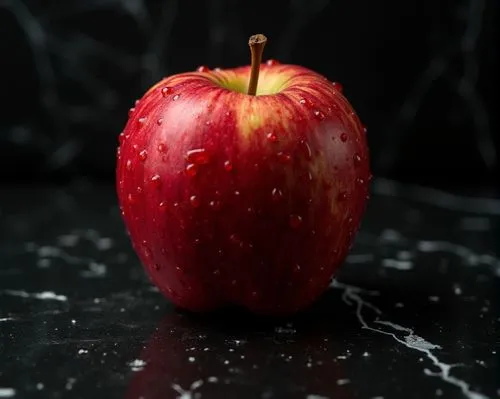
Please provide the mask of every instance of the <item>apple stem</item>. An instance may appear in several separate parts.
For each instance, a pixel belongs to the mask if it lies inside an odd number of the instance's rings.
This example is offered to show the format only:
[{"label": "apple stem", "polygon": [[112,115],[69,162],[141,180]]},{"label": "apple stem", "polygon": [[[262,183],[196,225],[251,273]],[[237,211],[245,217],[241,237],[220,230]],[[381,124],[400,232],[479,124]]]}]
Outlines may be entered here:
[{"label": "apple stem", "polygon": [[249,39],[249,45],[251,53],[251,70],[250,79],[247,91],[248,95],[256,95],[261,62],[263,51],[268,38],[262,34],[252,35]]}]

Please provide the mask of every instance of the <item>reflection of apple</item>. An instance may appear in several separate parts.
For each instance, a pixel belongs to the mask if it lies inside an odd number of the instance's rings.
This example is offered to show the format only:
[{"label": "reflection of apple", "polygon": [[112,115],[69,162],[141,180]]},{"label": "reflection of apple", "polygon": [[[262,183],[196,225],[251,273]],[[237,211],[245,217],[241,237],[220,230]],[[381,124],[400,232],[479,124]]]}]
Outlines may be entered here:
[{"label": "reflection of apple", "polygon": [[135,356],[145,362],[144,368],[133,373],[124,399],[145,398],[149,399],[184,398],[197,398],[196,393],[202,399],[221,398],[259,398],[264,397],[302,399],[312,394],[333,398],[348,399],[353,397],[352,384],[339,385],[338,381],[350,378],[345,372],[343,361],[336,361],[334,357],[346,353],[345,343],[337,344],[336,337],[342,342],[346,331],[332,323],[326,324],[325,320],[333,320],[333,313],[319,323],[311,319],[289,325],[285,322],[277,324],[271,321],[232,315],[232,322],[228,323],[228,314],[210,315],[204,319],[171,311],[164,317],[141,353]]},{"label": "reflection of apple", "polygon": [[326,289],[332,275],[345,258],[363,214],[368,193],[369,170],[368,151],[363,127],[338,85],[303,67],[272,62],[259,65],[265,39],[261,34],[251,38],[252,66],[212,71],[202,68],[195,72],[171,76],[154,85],[137,103],[122,134],[117,166],[118,195],[123,217],[134,247],[152,280],[176,305],[195,311],[206,310],[229,304],[242,305],[257,313],[282,314],[294,312],[309,305]]}]

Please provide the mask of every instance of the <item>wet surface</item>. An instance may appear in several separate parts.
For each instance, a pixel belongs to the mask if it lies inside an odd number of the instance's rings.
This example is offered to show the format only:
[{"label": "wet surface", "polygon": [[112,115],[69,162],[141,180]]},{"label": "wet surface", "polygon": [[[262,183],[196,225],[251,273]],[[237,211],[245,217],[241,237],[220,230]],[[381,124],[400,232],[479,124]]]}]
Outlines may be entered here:
[{"label": "wet surface", "polygon": [[78,186],[68,190],[43,188],[3,188],[0,193],[0,398],[201,398],[385,398],[500,398],[500,252],[500,201],[455,196],[438,191],[404,187],[378,180],[361,230],[350,256],[328,292],[308,311],[289,319],[263,320],[245,314],[226,313],[198,316],[177,311],[149,284],[131,248],[118,213],[113,187]]}]

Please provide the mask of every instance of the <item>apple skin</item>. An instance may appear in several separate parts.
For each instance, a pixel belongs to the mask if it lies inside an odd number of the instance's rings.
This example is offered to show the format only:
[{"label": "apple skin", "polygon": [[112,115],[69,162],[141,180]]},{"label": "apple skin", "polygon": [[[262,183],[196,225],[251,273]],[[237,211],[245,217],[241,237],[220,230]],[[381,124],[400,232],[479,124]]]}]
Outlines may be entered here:
[{"label": "apple skin", "polygon": [[148,90],[129,113],[129,119],[120,137],[117,165],[117,191],[121,212],[133,246],[153,283],[177,306],[192,311],[207,311],[230,305],[242,306],[257,314],[287,315],[305,308],[327,289],[332,276],[346,257],[362,218],[368,197],[370,178],[369,157],[364,128],[349,102],[343,95],[341,86],[304,67],[270,62],[261,65],[257,96],[244,94],[251,67],[211,71],[206,68],[165,78]]}]

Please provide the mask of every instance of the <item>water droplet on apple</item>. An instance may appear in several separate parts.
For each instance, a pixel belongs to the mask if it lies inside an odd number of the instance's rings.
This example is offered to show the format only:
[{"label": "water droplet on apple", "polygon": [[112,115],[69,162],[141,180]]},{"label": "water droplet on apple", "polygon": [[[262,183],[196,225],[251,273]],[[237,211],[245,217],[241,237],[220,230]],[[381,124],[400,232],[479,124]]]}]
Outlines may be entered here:
[{"label": "water droplet on apple", "polygon": [[276,134],[272,132],[271,132],[267,134],[267,139],[272,142],[275,143],[278,141],[278,138]]},{"label": "water droplet on apple", "polygon": [[150,258],[151,256],[151,251],[147,245],[147,241],[144,240],[142,243],[142,246],[143,254],[146,258]]},{"label": "water droplet on apple", "polygon": [[126,137],[124,133],[125,132],[121,132],[118,137],[119,143],[122,144],[123,144],[123,141],[124,143]]},{"label": "water droplet on apple", "polygon": [[209,163],[210,159],[208,152],[204,149],[202,148],[198,148],[200,149],[195,149],[189,150],[186,154],[186,161],[197,165]]},{"label": "water droplet on apple", "polygon": [[190,200],[190,204],[195,208],[197,208],[201,205],[201,201],[199,199],[196,195],[192,195],[189,200]]},{"label": "water droplet on apple", "polygon": [[341,83],[337,82],[332,82],[333,87],[339,92],[342,93],[343,91],[343,85]]},{"label": "water droplet on apple", "polygon": [[160,175],[156,174],[151,177],[151,181],[154,186],[159,187],[161,184],[161,179]]},{"label": "water droplet on apple", "polygon": [[172,101],[177,101],[179,99],[180,95],[179,94],[175,94],[177,95],[174,95],[172,99],[174,100]]},{"label": "water droplet on apple", "polygon": [[236,196],[240,196],[240,191],[236,190],[234,192],[235,197]]},{"label": "water droplet on apple", "polygon": [[312,151],[307,141],[305,140],[300,140],[300,146],[307,160],[311,160],[312,158]]},{"label": "water droplet on apple", "polygon": [[305,98],[301,98],[299,101],[300,104],[305,105],[307,101],[306,100]]},{"label": "water droplet on apple", "polygon": [[367,127],[364,125],[362,125],[362,130],[365,135],[367,132]]},{"label": "water droplet on apple", "polygon": [[296,214],[292,214],[289,218],[289,223],[292,228],[298,228],[302,223],[302,218],[301,216]]},{"label": "water droplet on apple", "polygon": [[364,184],[364,179],[360,178],[356,178],[356,182],[361,185]]},{"label": "water droplet on apple", "polygon": [[159,143],[157,147],[157,150],[161,153],[167,152],[166,151],[167,147],[166,146],[164,143]]},{"label": "water droplet on apple", "polygon": [[361,162],[361,156],[357,153],[356,152],[353,156],[353,158],[355,166],[359,166],[359,165]]},{"label": "water droplet on apple", "polygon": [[226,160],[224,163],[224,169],[228,172],[232,171],[233,170],[233,166],[231,162],[232,161]]},{"label": "water droplet on apple", "polygon": [[153,266],[154,270],[159,271],[161,267],[160,266],[158,263],[155,263]]},{"label": "water droplet on apple", "polygon": [[159,118],[156,123],[158,124],[156,125],[161,125],[163,122],[163,118]]},{"label": "water droplet on apple", "polygon": [[137,106],[139,104],[140,100],[141,99],[136,99],[135,102],[135,106]]},{"label": "water droplet on apple", "polygon": [[121,155],[121,151],[120,147],[117,147],[116,154],[118,161],[121,157],[119,156]]},{"label": "water droplet on apple", "polygon": [[266,61],[266,65],[269,66],[281,65],[280,64],[280,62],[274,59],[270,59]]},{"label": "water droplet on apple", "polygon": [[313,112],[316,118],[316,119],[320,120],[324,120],[325,119],[325,115],[322,111],[318,110],[314,110]]},{"label": "water droplet on apple", "polygon": [[200,65],[197,69],[198,72],[209,72],[210,70],[207,66],[203,65],[201,67]]},{"label": "water droplet on apple", "polygon": [[135,108],[133,107],[129,109],[128,113],[129,117],[132,116],[135,111]]},{"label": "water droplet on apple", "polygon": [[143,190],[144,189],[140,186],[137,186],[136,190],[137,194],[142,194]]},{"label": "water droplet on apple", "polygon": [[342,142],[346,142],[348,138],[347,134],[345,132],[341,134],[340,137],[340,138]]},{"label": "water droplet on apple", "polygon": [[131,205],[135,203],[135,198],[133,194],[131,193],[129,193],[127,197],[128,201]]},{"label": "water droplet on apple", "polygon": [[294,270],[297,272],[299,272],[301,270],[301,266],[299,264],[295,264]]},{"label": "water droplet on apple", "polygon": [[138,119],[138,121],[141,125],[145,123],[147,119],[146,117],[142,117]]},{"label": "water droplet on apple", "polygon": [[148,155],[147,150],[143,149],[145,150],[142,150],[139,154],[139,156],[140,160],[144,162],[146,160]]},{"label": "water droplet on apple", "polygon": [[273,188],[271,195],[272,195],[272,199],[277,202],[283,199],[283,193],[281,189],[277,188]]},{"label": "water droplet on apple", "polygon": [[192,177],[196,176],[197,172],[197,165],[193,164],[188,164],[185,169],[186,175],[190,176],[188,177]]},{"label": "water droplet on apple", "polygon": [[279,161],[283,163],[287,163],[291,161],[291,155],[287,153],[281,152],[280,151],[277,155]]},{"label": "water droplet on apple", "polygon": [[167,209],[167,203],[164,201],[162,201],[159,203],[159,207],[160,211],[165,212]]},{"label": "water droplet on apple", "polygon": [[126,168],[127,170],[131,170],[132,168],[132,162],[130,159],[126,161]]},{"label": "water droplet on apple", "polygon": [[347,192],[343,191],[338,194],[337,198],[339,201],[343,201],[347,200],[348,196]]},{"label": "water droplet on apple", "polygon": [[213,200],[209,202],[209,205],[212,210],[219,210],[220,208],[220,201],[216,200]]},{"label": "water droplet on apple", "polygon": [[173,92],[173,91],[172,87],[166,86],[161,89],[162,96],[165,97],[166,97]]}]

